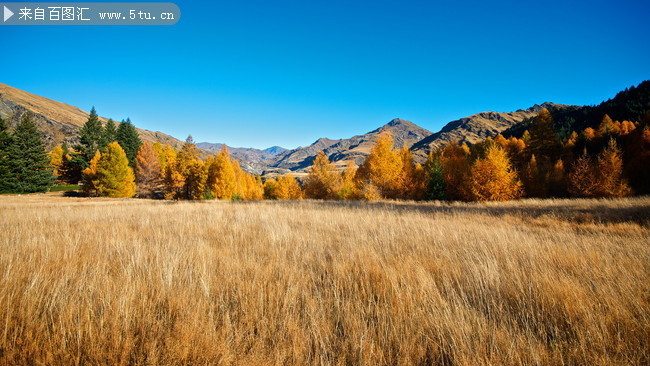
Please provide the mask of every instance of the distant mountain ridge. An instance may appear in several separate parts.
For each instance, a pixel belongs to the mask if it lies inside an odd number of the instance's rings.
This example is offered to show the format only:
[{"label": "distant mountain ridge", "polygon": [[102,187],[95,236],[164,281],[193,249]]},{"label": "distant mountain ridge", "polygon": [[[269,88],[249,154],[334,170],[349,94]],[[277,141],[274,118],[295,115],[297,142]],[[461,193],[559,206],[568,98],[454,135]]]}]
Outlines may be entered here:
[{"label": "distant mountain ridge", "polygon": [[492,137],[525,120],[533,117],[537,115],[541,109],[545,108],[552,111],[576,107],[571,106],[546,102],[526,109],[522,109],[512,112],[482,112],[447,123],[440,131],[429,136],[417,142],[411,149],[416,159],[423,160],[431,149],[439,147],[451,141],[455,141],[472,144],[480,141],[488,137]]},{"label": "distant mountain ridge", "polygon": [[[384,125],[367,133],[344,139],[319,138],[310,145],[289,150],[278,146],[261,149],[228,146],[231,155],[240,161],[242,168],[252,173],[266,175],[293,173],[305,174],[318,152],[323,151],[340,170],[349,160],[358,165],[362,163],[381,132],[386,131],[391,133],[397,148],[407,147],[411,150],[416,161],[423,162],[430,150],[451,141],[457,141],[471,144],[500,133],[508,135],[520,135],[534,117],[543,108],[549,109],[556,119],[556,128],[565,129],[596,124],[605,112],[614,114],[613,118],[636,119],[650,107],[650,81],[646,81],[635,87],[629,88],[621,92],[613,99],[604,102],[597,106],[575,106],[551,103],[544,103],[512,112],[483,112],[449,122],[439,131],[435,133],[404,119],[396,118]],[[38,127],[45,137],[46,144],[50,148],[64,141],[71,144],[76,142],[78,132],[87,119],[88,113],[76,107],[32,94],[0,83],[0,117],[8,120],[10,126],[15,126],[26,111],[33,113]],[[178,148],[183,142],[164,133],[138,129],[143,140],[166,143]],[[226,144],[202,142],[197,144],[203,156],[215,154]],[[100,117],[101,122],[106,122],[106,118]]]},{"label": "distant mountain ridge", "polygon": [[357,165],[361,164],[370,151],[372,146],[381,132],[388,131],[392,134],[396,147],[400,148],[404,146],[410,147],[415,143],[425,137],[431,135],[431,132],[409,121],[397,118],[379,128],[362,135],[358,135],[347,139],[334,140],[326,138],[320,138],[311,145],[290,150],[278,156],[276,162],[269,165],[269,170],[278,173],[290,171],[300,171],[309,167],[318,152],[323,151],[332,162],[336,163],[340,166],[351,160]]}]

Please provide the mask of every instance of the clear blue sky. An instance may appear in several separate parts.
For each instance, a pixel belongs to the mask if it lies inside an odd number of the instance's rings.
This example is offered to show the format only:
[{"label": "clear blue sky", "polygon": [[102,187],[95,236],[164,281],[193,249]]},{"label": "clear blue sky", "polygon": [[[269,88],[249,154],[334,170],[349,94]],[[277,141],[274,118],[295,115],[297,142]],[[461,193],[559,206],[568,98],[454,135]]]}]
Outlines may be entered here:
[{"label": "clear blue sky", "polygon": [[435,132],[450,120],[487,110],[506,112],[548,101],[567,104],[597,104],[622,89],[650,78],[650,6],[647,1],[476,1],[380,1],[327,0],[197,1],[176,1],[183,14],[179,24],[172,26],[115,26],[1,27],[0,82],[86,109],[95,105],[100,115],[120,120],[129,116],[138,127],[165,132],[183,140],[190,133],[198,141],[223,142],[233,146],[267,147],[275,144],[290,148],[307,145],[319,137],[344,138],[370,131],[397,117],[410,120]]}]

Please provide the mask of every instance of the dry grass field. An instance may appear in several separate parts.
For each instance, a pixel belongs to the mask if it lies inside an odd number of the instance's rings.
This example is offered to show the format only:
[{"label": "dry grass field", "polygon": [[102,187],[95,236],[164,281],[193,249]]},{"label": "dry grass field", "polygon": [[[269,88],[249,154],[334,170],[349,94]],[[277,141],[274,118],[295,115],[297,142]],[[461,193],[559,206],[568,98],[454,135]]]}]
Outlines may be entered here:
[{"label": "dry grass field", "polygon": [[32,196],[0,196],[0,364],[101,364],[382,365],[440,364],[445,365],[515,364],[648,365],[650,356],[650,197],[616,200],[528,200],[496,204],[459,204],[312,202],[171,202],[136,200],[85,199],[36,195]]}]

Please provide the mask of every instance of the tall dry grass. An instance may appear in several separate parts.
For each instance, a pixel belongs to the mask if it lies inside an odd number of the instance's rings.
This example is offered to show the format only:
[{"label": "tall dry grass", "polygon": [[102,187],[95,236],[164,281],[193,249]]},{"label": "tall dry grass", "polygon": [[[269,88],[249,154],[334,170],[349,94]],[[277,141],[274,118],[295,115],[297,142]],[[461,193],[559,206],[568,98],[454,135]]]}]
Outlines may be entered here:
[{"label": "tall dry grass", "polygon": [[132,200],[80,199],[42,196],[4,197],[0,201],[0,364],[362,364],[367,365],[390,364],[583,364],[587,365],[648,364],[650,349],[650,250],[650,199],[522,201],[499,204],[331,203],[324,202],[180,203]]}]

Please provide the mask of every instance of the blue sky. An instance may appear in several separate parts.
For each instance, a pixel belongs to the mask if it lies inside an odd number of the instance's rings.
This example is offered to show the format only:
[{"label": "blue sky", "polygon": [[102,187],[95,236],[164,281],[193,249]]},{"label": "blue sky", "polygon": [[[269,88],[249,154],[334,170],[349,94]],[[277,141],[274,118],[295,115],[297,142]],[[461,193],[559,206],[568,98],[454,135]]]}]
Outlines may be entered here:
[{"label": "blue sky", "polygon": [[118,26],[0,27],[3,49],[0,59],[0,82],[88,110],[94,104],[100,115],[119,119],[130,117],[138,127],[163,131],[183,140],[190,133],[198,141],[223,142],[233,146],[265,147],[279,145],[290,148],[307,145],[320,137],[344,138],[370,131],[399,116],[435,132],[448,121],[483,111],[511,111],[547,101],[568,104],[595,104],[614,96],[616,92],[650,78],[650,6],[647,1],[512,1],[348,1],[329,0],[199,1],[175,1],[182,11],[181,21],[173,26]]}]

